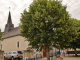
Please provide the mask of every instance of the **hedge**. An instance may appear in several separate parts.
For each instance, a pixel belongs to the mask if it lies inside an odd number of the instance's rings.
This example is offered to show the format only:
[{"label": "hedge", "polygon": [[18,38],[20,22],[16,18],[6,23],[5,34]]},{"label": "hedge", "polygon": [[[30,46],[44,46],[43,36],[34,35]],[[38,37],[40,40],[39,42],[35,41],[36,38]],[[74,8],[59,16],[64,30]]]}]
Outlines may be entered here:
[{"label": "hedge", "polygon": [[[75,51],[67,51],[67,54],[75,54]],[[80,54],[80,51],[77,51],[77,54]]]}]

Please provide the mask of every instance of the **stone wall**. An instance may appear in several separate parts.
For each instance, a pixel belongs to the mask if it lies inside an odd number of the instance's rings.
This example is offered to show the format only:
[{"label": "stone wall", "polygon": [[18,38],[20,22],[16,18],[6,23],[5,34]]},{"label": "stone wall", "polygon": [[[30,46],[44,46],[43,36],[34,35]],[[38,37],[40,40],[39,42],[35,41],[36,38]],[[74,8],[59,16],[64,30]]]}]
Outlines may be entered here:
[{"label": "stone wall", "polygon": [[4,60],[4,51],[0,51],[0,60]]}]

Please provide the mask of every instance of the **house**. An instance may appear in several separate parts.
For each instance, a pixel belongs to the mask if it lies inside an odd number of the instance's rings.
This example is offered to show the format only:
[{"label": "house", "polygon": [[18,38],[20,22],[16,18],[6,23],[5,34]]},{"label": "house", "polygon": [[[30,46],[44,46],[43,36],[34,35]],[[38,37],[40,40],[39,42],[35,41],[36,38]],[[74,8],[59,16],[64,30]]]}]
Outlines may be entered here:
[{"label": "house", "polygon": [[[11,51],[22,51],[27,49],[28,47],[29,42],[24,40],[26,39],[25,38],[21,36],[20,35],[20,28],[18,27],[14,28],[14,24],[12,23],[11,14],[9,10],[8,20],[6,26],[5,24],[4,36],[3,34],[2,38],[6,38],[2,41],[1,42],[1,51],[2,49],[5,53]],[[42,51],[43,52],[36,52],[36,50],[34,50],[35,54],[43,54],[41,55],[46,56],[46,52]],[[52,49],[51,54],[53,51]]]}]

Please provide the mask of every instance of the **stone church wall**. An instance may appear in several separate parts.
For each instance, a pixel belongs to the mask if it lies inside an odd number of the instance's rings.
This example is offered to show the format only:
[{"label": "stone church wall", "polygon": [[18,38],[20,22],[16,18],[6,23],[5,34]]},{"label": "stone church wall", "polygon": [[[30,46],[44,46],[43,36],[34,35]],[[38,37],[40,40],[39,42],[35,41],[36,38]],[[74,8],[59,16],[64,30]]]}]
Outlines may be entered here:
[{"label": "stone church wall", "polygon": [[[15,36],[13,37],[8,38],[4,39],[1,43],[2,45],[2,49],[5,53],[11,51],[18,51],[21,50],[19,51],[26,50],[28,46],[28,44],[30,42],[24,41],[25,39],[23,37],[19,36]],[[17,46],[17,42],[19,42],[19,47]]]}]

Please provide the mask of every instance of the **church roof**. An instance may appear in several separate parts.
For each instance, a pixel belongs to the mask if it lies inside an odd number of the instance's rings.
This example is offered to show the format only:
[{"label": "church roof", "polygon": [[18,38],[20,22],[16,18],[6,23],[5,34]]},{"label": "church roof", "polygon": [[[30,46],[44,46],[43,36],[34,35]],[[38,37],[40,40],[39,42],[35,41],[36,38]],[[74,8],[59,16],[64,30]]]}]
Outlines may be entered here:
[{"label": "church roof", "polygon": [[17,27],[15,28],[14,28],[8,32],[3,34],[2,38],[7,38],[12,37],[18,35],[20,35],[20,29],[21,28]]}]

